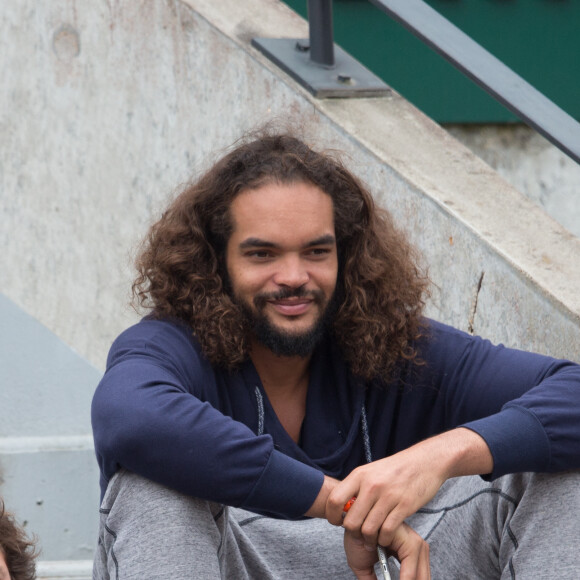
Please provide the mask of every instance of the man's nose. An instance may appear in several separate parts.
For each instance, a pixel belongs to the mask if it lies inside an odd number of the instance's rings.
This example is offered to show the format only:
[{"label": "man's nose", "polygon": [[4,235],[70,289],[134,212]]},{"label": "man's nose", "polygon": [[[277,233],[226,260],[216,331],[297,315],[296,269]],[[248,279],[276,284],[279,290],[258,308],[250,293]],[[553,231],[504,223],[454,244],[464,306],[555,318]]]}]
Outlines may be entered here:
[{"label": "man's nose", "polygon": [[279,261],[279,267],[274,277],[274,282],[281,286],[287,286],[295,288],[302,286],[308,282],[310,277],[305,264],[302,261],[299,256],[294,256],[290,255]]}]

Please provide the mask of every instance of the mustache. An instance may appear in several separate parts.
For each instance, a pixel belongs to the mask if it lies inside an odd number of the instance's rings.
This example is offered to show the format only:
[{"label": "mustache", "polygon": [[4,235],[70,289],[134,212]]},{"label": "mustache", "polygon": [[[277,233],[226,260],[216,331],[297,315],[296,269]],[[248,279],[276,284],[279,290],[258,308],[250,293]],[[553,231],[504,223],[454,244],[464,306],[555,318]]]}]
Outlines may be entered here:
[{"label": "mustache", "polygon": [[264,307],[269,300],[281,300],[291,298],[311,298],[316,304],[320,304],[324,302],[324,293],[320,290],[307,290],[303,287],[299,287],[297,288],[283,288],[278,291],[266,293],[266,292],[255,295],[253,301],[255,306],[259,309]]}]

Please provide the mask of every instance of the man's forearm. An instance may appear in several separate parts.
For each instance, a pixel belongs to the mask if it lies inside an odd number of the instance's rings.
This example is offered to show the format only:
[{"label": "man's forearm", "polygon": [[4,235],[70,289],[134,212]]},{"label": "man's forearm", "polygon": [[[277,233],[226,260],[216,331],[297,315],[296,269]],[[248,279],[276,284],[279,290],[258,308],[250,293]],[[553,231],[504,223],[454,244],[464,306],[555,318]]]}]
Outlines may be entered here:
[{"label": "man's forearm", "polygon": [[483,475],[493,472],[493,458],[488,446],[484,439],[474,431],[460,427],[444,433],[427,440],[420,444],[428,447],[435,457],[440,457],[445,463],[447,467],[446,478],[470,475]]}]

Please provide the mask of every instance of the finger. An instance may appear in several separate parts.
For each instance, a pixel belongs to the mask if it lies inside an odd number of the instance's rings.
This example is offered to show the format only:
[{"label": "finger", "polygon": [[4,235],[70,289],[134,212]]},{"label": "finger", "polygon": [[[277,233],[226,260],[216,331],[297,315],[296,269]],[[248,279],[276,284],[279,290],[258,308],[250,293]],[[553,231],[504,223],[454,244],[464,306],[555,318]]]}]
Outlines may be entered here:
[{"label": "finger", "polygon": [[366,545],[370,547],[376,548],[377,544],[385,545],[389,545],[390,541],[381,542],[378,535],[382,532],[382,528],[388,516],[389,516],[390,506],[382,501],[374,504],[366,516],[361,526],[360,531]]},{"label": "finger", "polygon": [[[345,528],[345,533],[349,534],[355,543],[362,545],[363,541],[359,534],[355,531],[354,533],[350,532],[344,524],[344,519],[346,518],[347,514],[353,506],[358,497],[354,496],[347,501],[343,507],[342,517],[343,521],[342,527]],[[352,527],[353,516],[351,515],[347,524],[348,527]]]},{"label": "finger", "polygon": [[[344,508],[345,504],[352,498],[357,496],[360,488],[354,478],[347,478],[334,488],[329,495],[326,504],[326,513],[327,519],[331,524],[338,525],[342,525]],[[349,514],[353,507],[354,509],[354,503],[348,512]]]},{"label": "finger", "polygon": [[[373,503],[371,498],[367,497],[359,497],[352,505],[349,510],[345,515],[342,524],[345,529],[352,534],[352,536],[358,539],[367,539],[363,537],[362,528],[365,524],[369,514],[373,509]],[[372,528],[370,524],[367,528],[367,535],[370,539],[370,544],[371,548],[376,545],[376,540],[380,526],[376,525]]]},{"label": "finger", "polygon": [[377,540],[378,544],[385,546],[390,546],[394,540],[395,534],[404,521],[407,516],[406,511],[402,510],[400,504],[393,507],[384,517],[379,530]]},{"label": "finger", "polygon": [[355,539],[345,530],[344,535],[344,546],[348,564],[357,578],[364,579],[375,580],[374,569],[374,565],[377,560],[377,551],[370,552],[365,549],[362,544]]},{"label": "finger", "polygon": [[389,547],[394,551],[401,564],[400,580],[430,580],[429,555],[429,549],[427,544],[414,530],[404,523],[396,530],[394,540]]},{"label": "finger", "polygon": [[431,580],[429,553],[429,545],[424,541],[421,545],[417,544],[418,547],[416,552],[407,555],[401,560],[400,577],[399,575],[400,580]]},{"label": "finger", "polygon": [[431,580],[430,565],[430,554],[429,545],[424,541],[419,562],[418,569],[417,580]]},{"label": "finger", "polygon": [[418,558],[415,560],[409,557],[405,557],[405,564],[401,563],[401,569],[400,580],[431,580],[429,554],[429,547],[427,543],[423,541],[418,550]]}]

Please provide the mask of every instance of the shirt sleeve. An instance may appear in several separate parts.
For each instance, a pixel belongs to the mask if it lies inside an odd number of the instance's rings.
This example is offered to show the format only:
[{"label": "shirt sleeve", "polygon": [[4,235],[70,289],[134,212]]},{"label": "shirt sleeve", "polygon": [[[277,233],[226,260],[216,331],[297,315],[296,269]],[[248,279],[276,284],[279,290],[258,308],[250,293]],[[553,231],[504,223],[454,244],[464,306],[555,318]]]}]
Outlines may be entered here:
[{"label": "shirt sleeve", "polygon": [[479,433],[490,447],[495,467],[489,477],[493,479],[505,474],[526,471],[553,472],[580,468],[580,366],[572,362],[494,345],[487,341],[441,325],[442,331],[435,331],[435,356],[445,363],[441,374],[449,427],[462,426]]},{"label": "shirt sleeve", "polygon": [[121,467],[188,495],[285,518],[297,518],[304,514],[313,503],[322,485],[323,474],[314,468],[288,457],[275,449],[270,435],[258,436],[247,426],[222,413],[209,402],[196,396],[196,391],[203,392],[214,379],[209,366],[197,353],[186,333],[176,325],[151,321],[134,327],[119,337],[111,349],[106,372],[95,393],[92,406],[92,422],[97,458],[101,469],[103,494],[108,480]]}]

